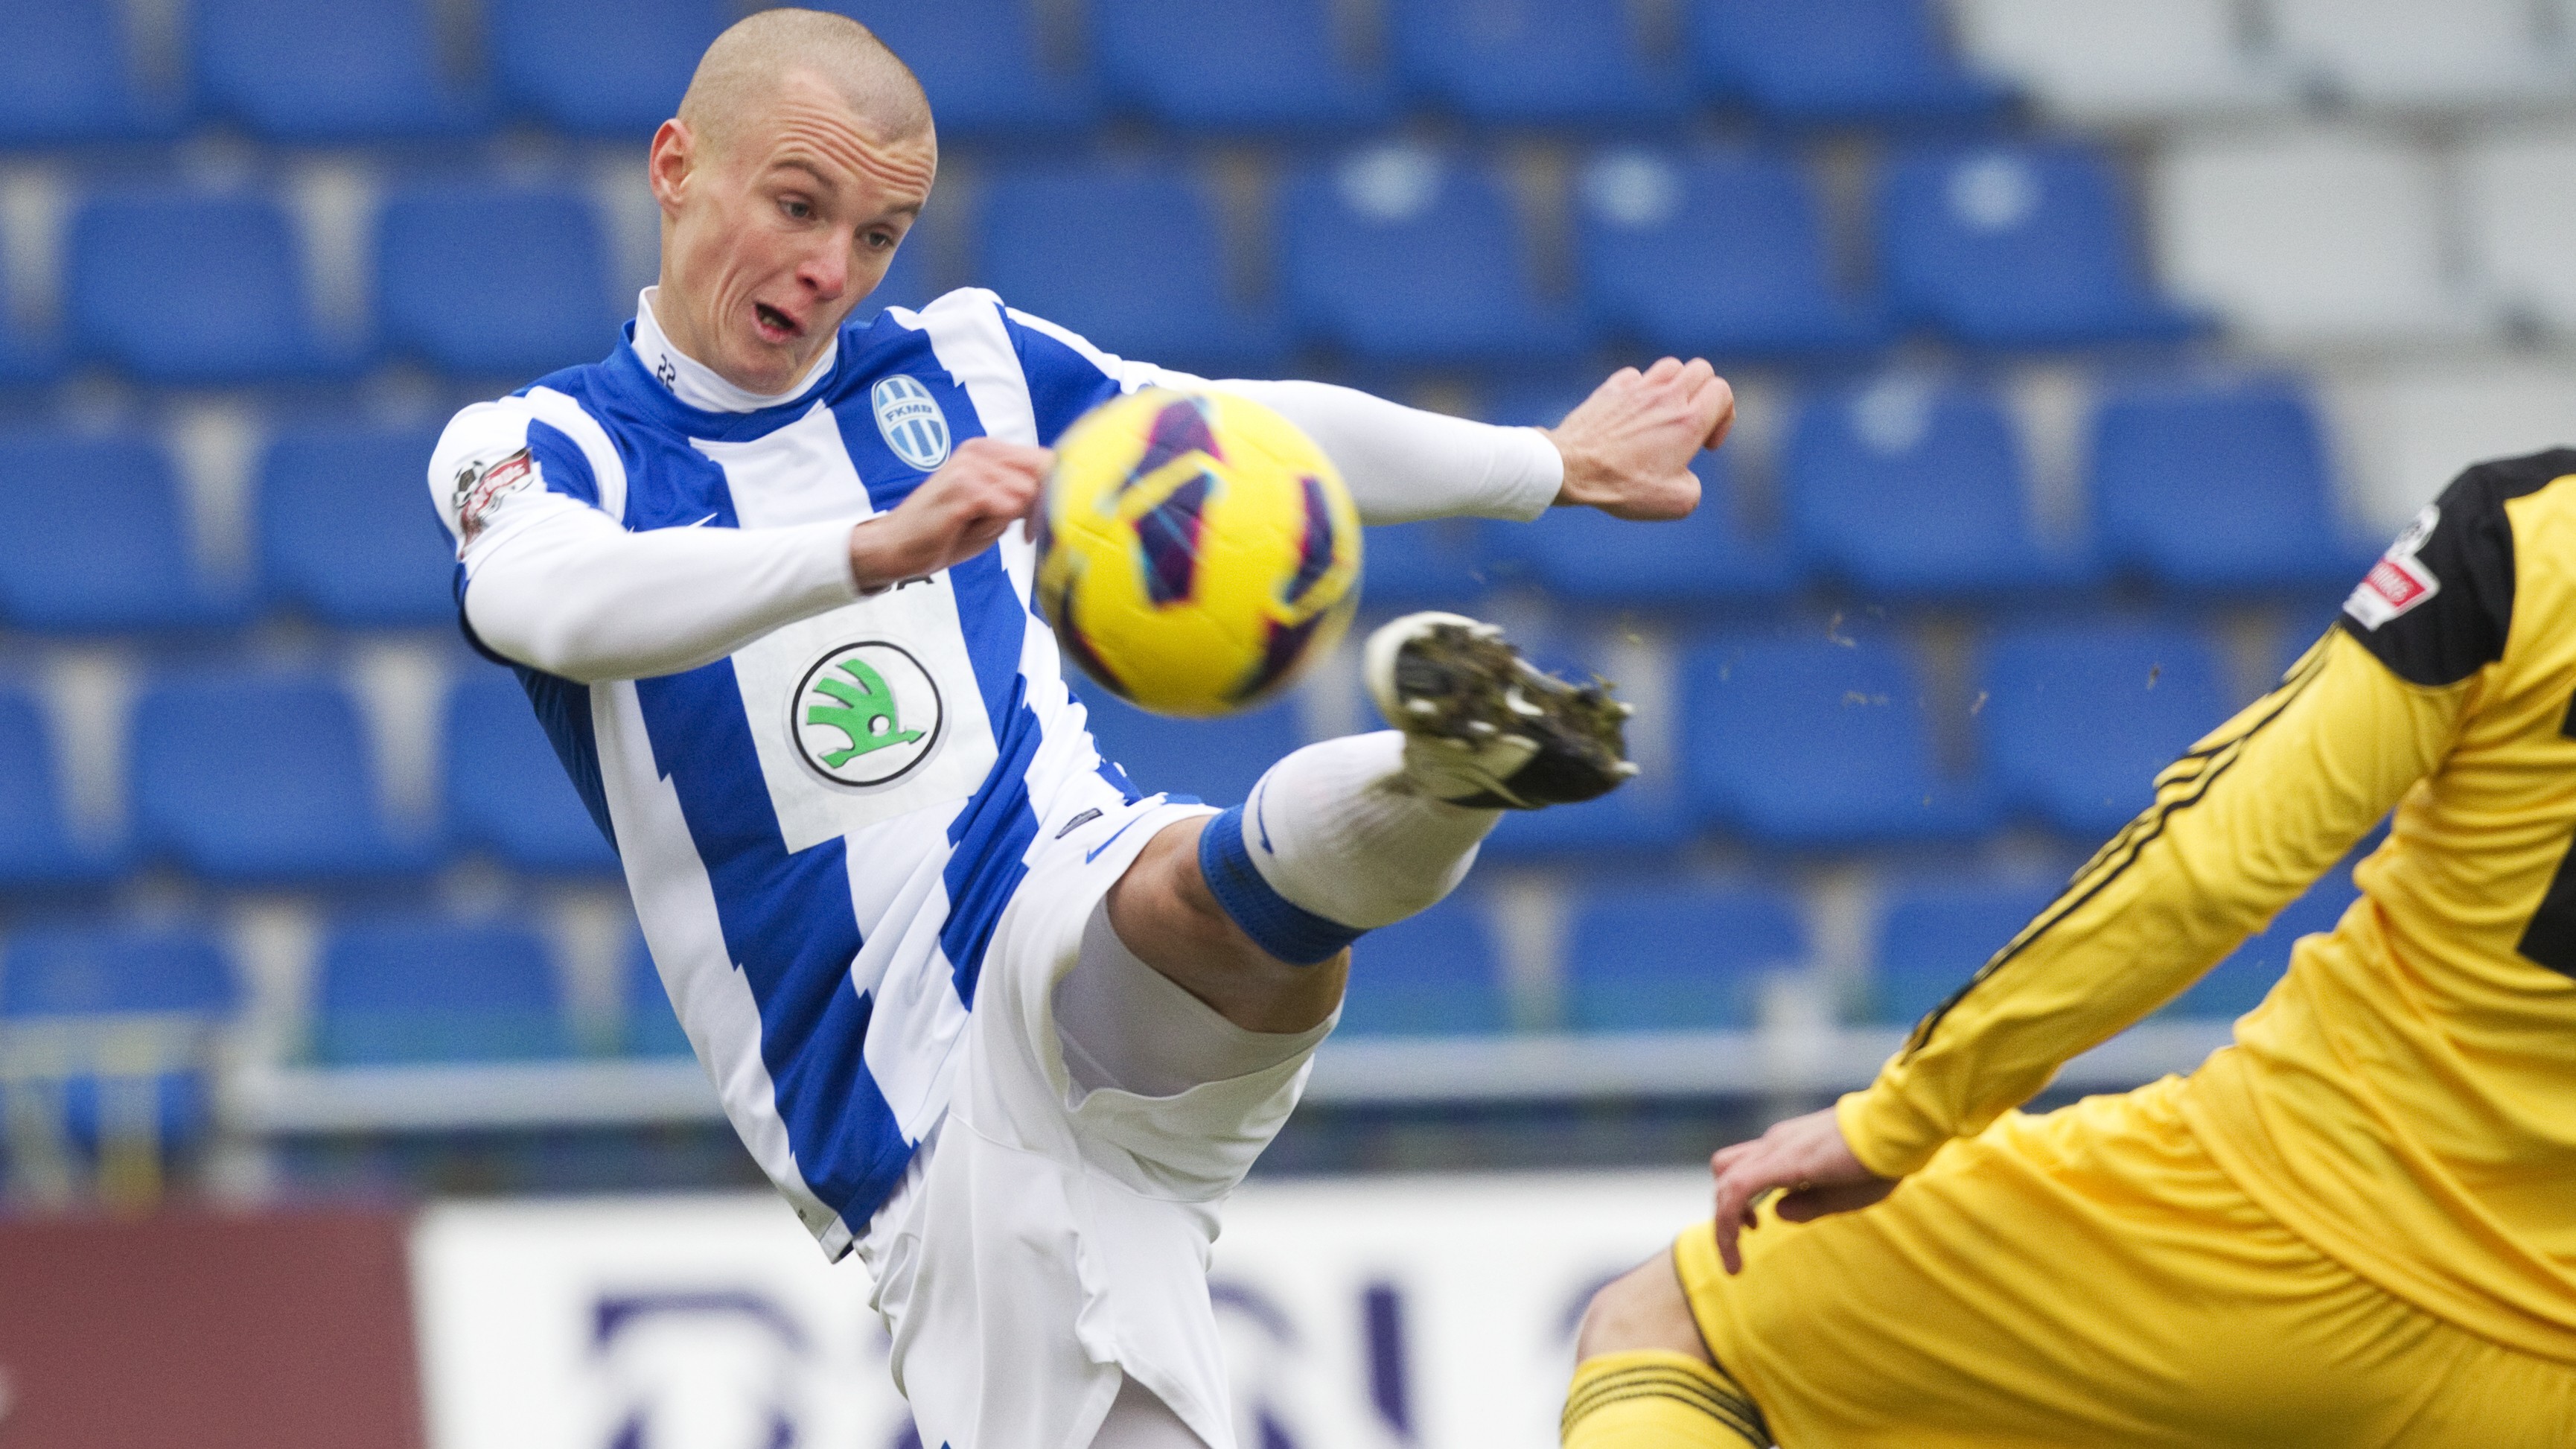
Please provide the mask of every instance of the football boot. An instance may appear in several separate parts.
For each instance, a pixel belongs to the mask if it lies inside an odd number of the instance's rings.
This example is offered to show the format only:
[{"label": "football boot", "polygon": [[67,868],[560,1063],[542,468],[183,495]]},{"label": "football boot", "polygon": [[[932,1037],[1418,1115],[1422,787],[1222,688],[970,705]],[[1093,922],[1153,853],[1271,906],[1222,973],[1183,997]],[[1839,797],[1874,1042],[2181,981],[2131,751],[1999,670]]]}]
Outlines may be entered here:
[{"label": "football boot", "polygon": [[1423,612],[1398,618],[1376,629],[1365,645],[1363,660],[1367,689],[1382,715],[1405,735],[1406,774],[1434,798],[1476,808],[1532,809],[1596,799],[1638,772],[1625,756],[1624,723],[1634,708],[1614,698],[1606,680],[1576,686],[1535,667],[1502,637],[1499,627],[1451,613]]}]

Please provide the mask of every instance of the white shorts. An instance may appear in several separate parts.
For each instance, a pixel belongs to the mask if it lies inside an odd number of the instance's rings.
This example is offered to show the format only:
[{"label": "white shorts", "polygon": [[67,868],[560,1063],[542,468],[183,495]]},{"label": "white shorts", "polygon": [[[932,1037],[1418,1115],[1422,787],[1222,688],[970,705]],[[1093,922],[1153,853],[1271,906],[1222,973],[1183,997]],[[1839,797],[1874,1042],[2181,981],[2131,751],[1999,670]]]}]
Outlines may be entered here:
[{"label": "white shorts", "polygon": [[1054,1003],[1058,984],[1082,961],[1087,926],[1118,949],[1093,916],[1145,843],[1167,825],[1214,811],[1157,797],[1131,805],[1111,794],[1048,823],[988,948],[949,1112],[858,1246],[878,1284],[874,1301],[893,1335],[891,1364],[928,1449],[1088,1449],[1125,1376],[1154,1393],[1212,1449],[1236,1445],[1205,1271],[1221,1205],[1294,1108],[1326,1025],[1298,1038],[1254,1038],[1128,956],[1159,1031],[1289,1044],[1290,1055],[1265,1068],[1158,1096],[1081,1086],[1068,1066]]}]

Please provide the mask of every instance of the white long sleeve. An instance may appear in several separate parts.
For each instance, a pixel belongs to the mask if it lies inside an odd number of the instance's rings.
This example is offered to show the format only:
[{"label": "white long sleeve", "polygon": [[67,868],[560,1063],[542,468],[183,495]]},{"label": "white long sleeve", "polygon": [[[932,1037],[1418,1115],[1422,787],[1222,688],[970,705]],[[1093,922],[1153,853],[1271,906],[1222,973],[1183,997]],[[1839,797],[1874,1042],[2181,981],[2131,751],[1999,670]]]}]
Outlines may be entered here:
[{"label": "white long sleeve", "polygon": [[477,637],[492,651],[546,673],[585,684],[679,673],[724,657],[782,625],[849,603],[859,596],[848,556],[852,520],[763,529],[665,529],[633,534],[588,505],[560,499],[541,516],[520,522],[473,559],[464,612]]},{"label": "white long sleeve", "polygon": [[1209,385],[1265,404],[1307,433],[1339,469],[1365,522],[1379,524],[1448,516],[1482,516],[1528,522],[1544,514],[1556,499],[1563,483],[1563,460],[1554,444],[1536,428],[1494,426],[1403,406],[1354,389],[1309,381],[1223,380]]}]

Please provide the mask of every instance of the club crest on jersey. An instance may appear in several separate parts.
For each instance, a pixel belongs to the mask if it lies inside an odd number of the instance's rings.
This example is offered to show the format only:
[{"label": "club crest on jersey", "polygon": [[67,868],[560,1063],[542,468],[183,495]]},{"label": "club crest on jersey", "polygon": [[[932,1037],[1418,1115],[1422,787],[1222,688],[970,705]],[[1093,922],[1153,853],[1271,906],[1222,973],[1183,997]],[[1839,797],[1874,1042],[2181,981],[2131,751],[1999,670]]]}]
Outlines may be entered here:
[{"label": "club crest on jersey", "polygon": [[2440,579],[2420,561],[2419,553],[2440,525],[2439,505],[2427,505],[2398,537],[2346,600],[2344,611],[2369,630],[2375,630],[2426,602],[2440,592]]},{"label": "club crest on jersey", "polygon": [[470,464],[458,472],[454,481],[452,503],[457,515],[461,549],[475,542],[503,498],[532,485],[537,472],[529,449],[523,447],[493,462]]},{"label": "club crest on jersey", "polygon": [[910,652],[891,642],[869,639],[836,647],[806,671],[789,701],[789,732],[808,768],[834,783],[862,787],[884,785],[899,779],[928,757],[938,742],[943,719],[942,699],[934,679]]},{"label": "club crest on jersey", "polygon": [[909,375],[895,375],[882,379],[872,388],[871,397],[876,423],[887,446],[907,465],[924,472],[934,470],[947,459],[950,451],[950,433],[943,411],[927,387]]}]

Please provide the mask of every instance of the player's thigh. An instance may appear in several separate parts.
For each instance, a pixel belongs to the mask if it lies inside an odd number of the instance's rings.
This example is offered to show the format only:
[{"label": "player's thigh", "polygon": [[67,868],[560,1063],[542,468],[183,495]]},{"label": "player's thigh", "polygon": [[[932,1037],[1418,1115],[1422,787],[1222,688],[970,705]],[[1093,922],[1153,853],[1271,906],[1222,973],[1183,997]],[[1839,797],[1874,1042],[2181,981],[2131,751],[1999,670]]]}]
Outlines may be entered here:
[{"label": "player's thigh", "polygon": [[2424,1402],[2423,1352],[2438,1327],[2319,1255],[2257,1210],[2200,1153],[2162,1091],[2092,1100],[2046,1118],[2009,1117],[1980,1138],[1956,1144],[1879,1206],[1801,1226],[1770,1219],[1747,1237],[1744,1275],[1727,1278],[1704,1226],[1681,1239],[1675,1257],[1711,1351],[1742,1381],[1785,1442],[1872,1445],[2310,1446],[2341,1449],[2373,1443]]}]

